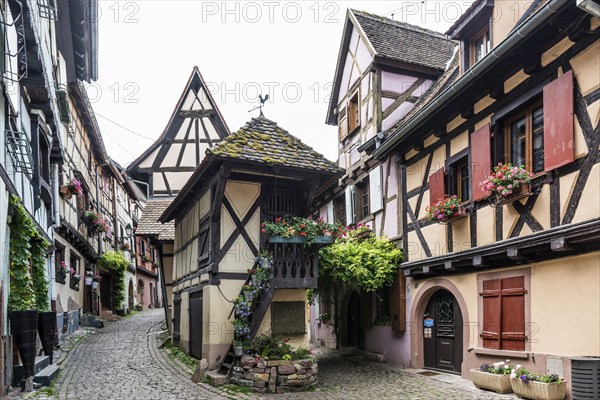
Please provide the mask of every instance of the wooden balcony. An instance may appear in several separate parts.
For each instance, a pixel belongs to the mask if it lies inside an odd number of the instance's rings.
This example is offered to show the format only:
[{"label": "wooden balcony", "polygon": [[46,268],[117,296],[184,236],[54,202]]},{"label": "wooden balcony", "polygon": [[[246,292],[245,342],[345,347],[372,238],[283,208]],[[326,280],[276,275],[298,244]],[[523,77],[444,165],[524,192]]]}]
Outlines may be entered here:
[{"label": "wooden balcony", "polygon": [[318,238],[314,243],[306,243],[301,238],[295,237],[293,238],[271,238],[268,245],[268,249],[273,255],[273,265],[274,275],[271,283],[275,289],[292,288],[317,288],[318,276],[319,259],[318,254],[319,250],[322,246],[331,242],[331,240]]}]

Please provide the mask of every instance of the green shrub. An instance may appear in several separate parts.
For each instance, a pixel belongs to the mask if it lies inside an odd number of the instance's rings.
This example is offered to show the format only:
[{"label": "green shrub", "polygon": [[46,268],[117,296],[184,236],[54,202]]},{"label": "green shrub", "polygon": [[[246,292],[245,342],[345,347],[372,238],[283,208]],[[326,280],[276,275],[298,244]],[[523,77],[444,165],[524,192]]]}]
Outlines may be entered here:
[{"label": "green shrub", "polygon": [[121,309],[125,300],[125,272],[129,263],[120,252],[111,251],[106,253],[105,253],[99,258],[98,263],[102,267],[107,269],[112,272],[114,278],[113,281],[113,295],[116,309]]}]

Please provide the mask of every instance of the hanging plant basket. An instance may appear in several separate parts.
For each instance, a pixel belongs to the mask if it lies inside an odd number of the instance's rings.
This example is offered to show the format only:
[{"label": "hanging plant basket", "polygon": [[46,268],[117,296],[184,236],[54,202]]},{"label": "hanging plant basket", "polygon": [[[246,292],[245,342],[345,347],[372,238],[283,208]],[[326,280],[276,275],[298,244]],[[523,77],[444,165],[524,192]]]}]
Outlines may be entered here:
[{"label": "hanging plant basket", "polygon": [[56,320],[56,312],[42,312],[38,314],[38,323],[37,327],[40,338],[45,355],[47,355],[51,364],[53,363],[53,351],[55,342]]},{"label": "hanging plant basket", "polygon": [[74,195],[73,194],[66,185],[62,185],[61,187],[60,185],[59,191],[62,197],[66,199],[72,199],[70,198]]},{"label": "hanging plant basket", "polygon": [[36,342],[38,327],[38,311],[34,310],[26,311],[11,311],[8,313],[11,324],[11,332],[19,353],[23,366],[25,380],[26,379],[34,376],[34,369],[36,353]]},{"label": "hanging plant basket", "polygon": [[[269,237],[269,243],[285,243],[304,244],[309,243],[304,236],[299,236],[287,237],[277,236]],[[321,244],[329,244],[333,242],[332,237],[324,236],[318,236],[310,243]]]},{"label": "hanging plant basket", "polygon": [[507,204],[510,204],[518,200],[528,197],[531,193],[530,188],[530,184],[523,184],[513,191],[511,195],[506,197],[498,195],[495,196],[495,200],[493,201],[492,205],[496,207],[500,207]]},{"label": "hanging plant basket", "polygon": [[91,276],[85,276],[85,285],[88,286],[92,285],[93,277]]}]

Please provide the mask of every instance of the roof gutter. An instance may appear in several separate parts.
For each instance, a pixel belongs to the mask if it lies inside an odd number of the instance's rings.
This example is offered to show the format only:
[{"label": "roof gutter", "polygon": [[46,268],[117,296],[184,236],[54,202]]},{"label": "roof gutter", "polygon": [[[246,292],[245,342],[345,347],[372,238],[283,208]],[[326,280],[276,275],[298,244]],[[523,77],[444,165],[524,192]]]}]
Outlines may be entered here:
[{"label": "roof gutter", "polygon": [[382,144],[374,153],[375,158],[380,158],[384,156],[399,142],[403,139],[436,111],[441,106],[449,101],[472,83],[472,82],[485,73],[500,59],[509,53],[515,46],[519,44],[541,25],[551,16],[557,12],[566,4],[572,0],[548,0],[550,1],[534,14],[517,29],[511,32],[507,38],[503,41],[479,62],[471,68],[453,84],[446,89],[434,100],[430,103],[419,113],[414,116],[396,131],[392,133],[390,139]]}]

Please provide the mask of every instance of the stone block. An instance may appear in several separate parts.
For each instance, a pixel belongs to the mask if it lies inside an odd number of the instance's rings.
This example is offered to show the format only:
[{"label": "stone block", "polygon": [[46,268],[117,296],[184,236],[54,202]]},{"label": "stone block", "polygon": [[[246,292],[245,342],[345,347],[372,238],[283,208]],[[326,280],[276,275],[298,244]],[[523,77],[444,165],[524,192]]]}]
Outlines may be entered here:
[{"label": "stone block", "polygon": [[261,360],[262,361],[259,361],[256,365],[257,368],[266,368],[266,366],[265,362]]},{"label": "stone block", "polygon": [[280,386],[286,386],[287,384],[288,376],[282,375],[277,375],[277,385]]},{"label": "stone block", "polygon": [[213,386],[220,386],[226,384],[228,380],[227,376],[217,373],[219,372],[213,371],[211,371],[206,374],[209,380],[209,383]]},{"label": "stone block", "polygon": [[234,366],[233,369],[233,371],[238,372],[242,372],[243,374],[244,370],[243,368],[238,366]]},{"label": "stone block", "polygon": [[268,384],[269,390],[273,393],[275,393],[276,389],[277,377],[277,369],[276,367],[272,367],[271,369],[270,376]]},{"label": "stone block", "polygon": [[255,392],[261,393],[265,393],[266,392],[265,388],[252,387],[252,390]]},{"label": "stone block", "polygon": [[288,375],[293,374],[297,371],[296,370],[293,365],[281,365],[277,367],[278,373],[279,374],[284,375]]},{"label": "stone block", "polygon": [[297,374],[290,374],[292,375],[288,375],[288,382],[289,380],[293,380],[297,379]]},{"label": "stone block", "polygon": [[267,384],[267,382],[265,381],[255,380],[254,383],[254,387],[257,388],[265,388]]},{"label": "stone block", "polygon": [[265,368],[254,368],[254,371],[252,372],[259,373],[265,373]]},{"label": "stone block", "polygon": [[256,361],[255,358],[249,355],[243,355],[241,358],[241,364],[245,367],[253,367],[256,365]]},{"label": "stone block", "polygon": [[243,386],[252,387],[253,387],[254,383],[254,381],[250,380],[240,379],[239,381],[238,379],[238,384]]},{"label": "stone block", "polygon": [[247,372],[243,374],[243,378],[249,380],[254,380],[254,373],[248,372]]},{"label": "stone block", "polygon": [[291,361],[285,360],[267,360],[266,362],[266,366],[269,367],[278,366],[289,365],[293,365]]},{"label": "stone block", "polygon": [[297,379],[301,380],[303,379],[307,379],[311,377],[313,375],[309,373],[305,374],[298,374]]},{"label": "stone block", "polygon": [[296,379],[292,380],[288,379],[288,385],[291,387],[303,387],[312,384],[315,380],[315,379],[312,375],[310,378],[306,379]]},{"label": "stone block", "polygon": [[297,363],[301,365],[304,369],[308,369],[312,368],[313,362],[310,360],[299,360]]},{"label": "stone block", "polygon": [[208,370],[208,364],[207,360],[204,358],[202,359],[201,359],[194,373],[191,378],[192,382],[197,383],[203,380],[205,375]]},{"label": "stone block", "polygon": [[269,380],[269,378],[270,374],[266,374],[254,373],[254,380],[257,381],[265,381],[265,382]]}]

